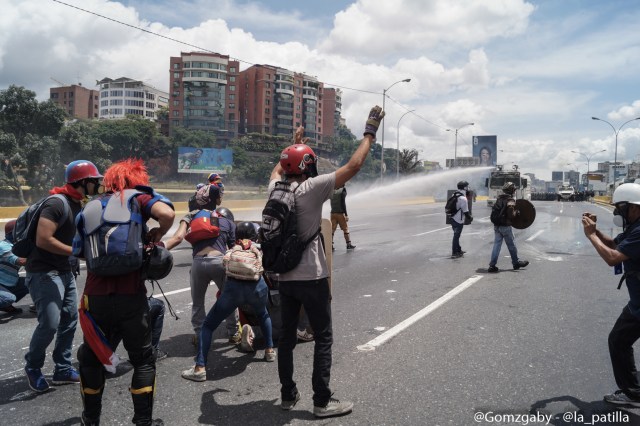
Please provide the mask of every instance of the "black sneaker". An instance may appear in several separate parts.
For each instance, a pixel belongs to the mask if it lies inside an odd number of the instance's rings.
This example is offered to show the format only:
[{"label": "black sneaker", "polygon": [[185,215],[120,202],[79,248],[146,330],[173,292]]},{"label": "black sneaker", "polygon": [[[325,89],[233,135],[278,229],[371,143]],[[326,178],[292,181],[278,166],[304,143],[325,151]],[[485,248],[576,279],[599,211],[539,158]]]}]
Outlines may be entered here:
[{"label": "black sneaker", "polygon": [[526,267],[529,263],[529,262],[525,260],[526,261],[519,260],[517,264],[513,265],[513,269],[516,270]]},{"label": "black sneaker", "polygon": [[356,246],[351,244],[350,242],[348,245],[347,243],[346,249],[348,250],[352,250],[356,248]]},{"label": "black sneaker", "polygon": [[16,315],[20,314],[24,311],[20,308],[17,308],[12,305],[8,305],[8,306],[1,308],[0,307],[0,312],[4,312],[9,314]]},{"label": "black sneaker", "polygon": [[155,352],[156,360],[156,362],[167,358],[168,356],[168,354],[164,351],[163,350],[158,348]]},{"label": "black sneaker", "polygon": [[456,252],[458,253],[453,253],[451,256],[452,259],[455,259],[460,258],[464,256],[463,253],[464,252]]},{"label": "black sneaker", "polygon": [[496,266],[489,266],[488,270],[487,271],[487,272],[492,273],[497,273],[499,270],[500,269]]}]

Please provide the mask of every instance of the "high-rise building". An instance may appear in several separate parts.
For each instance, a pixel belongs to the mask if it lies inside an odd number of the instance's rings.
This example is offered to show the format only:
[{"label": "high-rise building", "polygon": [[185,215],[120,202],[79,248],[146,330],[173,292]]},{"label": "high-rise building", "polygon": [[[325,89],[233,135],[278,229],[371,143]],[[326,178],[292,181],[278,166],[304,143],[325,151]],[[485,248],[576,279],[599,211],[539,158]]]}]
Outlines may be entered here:
[{"label": "high-rise building", "polygon": [[564,180],[563,177],[564,174],[563,171],[552,171],[552,176],[551,180],[553,181],[557,181],[561,182]]},{"label": "high-rise building", "polygon": [[104,119],[116,119],[123,118],[128,115],[137,115],[150,120],[155,120],[157,111],[162,107],[167,107],[168,101],[168,93],[155,88],[140,81],[124,77],[116,79],[105,78],[96,83],[100,89],[100,107],[99,118]]},{"label": "high-rise building", "polygon": [[264,133],[273,135],[292,136],[294,129],[302,125],[305,129],[305,136],[310,138],[310,145],[326,149],[332,143],[340,121],[341,101],[341,91],[334,89],[325,89],[323,84],[315,77],[270,65],[254,65],[241,72],[239,77],[240,83],[240,133]]},{"label": "high-rise building", "polygon": [[229,140],[237,136],[238,132],[239,112],[239,94],[238,85],[239,61],[230,60],[228,56],[215,53],[195,52],[182,52],[180,57],[170,57],[170,82],[169,127],[171,132],[178,127],[215,133],[217,140]]},{"label": "high-rise building", "polygon": [[99,92],[95,90],[87,89],[80,84],[76,85],[74,85],[50,88],[50,99],[66,111],[69,117],[75,118],[84,119],[98,118],[98,112]]}]

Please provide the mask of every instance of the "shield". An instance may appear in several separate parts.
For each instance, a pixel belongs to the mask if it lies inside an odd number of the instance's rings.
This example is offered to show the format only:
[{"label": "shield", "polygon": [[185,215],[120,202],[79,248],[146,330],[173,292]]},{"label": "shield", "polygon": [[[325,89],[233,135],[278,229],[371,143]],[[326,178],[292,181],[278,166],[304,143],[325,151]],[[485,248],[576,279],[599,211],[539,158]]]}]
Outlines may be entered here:
[{"label": "shield", "polygon": [[534,205],[530,201],[523,199],[517,199],[515,205],[515,209],[521,213],[511,220],[513,227],[517,229],[524,229],[529,227],[534,222],[536,215],[536,211]]}]

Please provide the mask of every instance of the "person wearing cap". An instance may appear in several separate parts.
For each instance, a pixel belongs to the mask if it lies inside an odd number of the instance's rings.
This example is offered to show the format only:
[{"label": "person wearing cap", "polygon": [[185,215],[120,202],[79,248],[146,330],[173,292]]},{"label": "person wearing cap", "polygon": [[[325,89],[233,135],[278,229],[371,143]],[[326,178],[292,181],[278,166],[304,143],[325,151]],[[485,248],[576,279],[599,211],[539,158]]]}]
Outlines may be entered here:
[{"label": "person wearing cap", "polygon": [[75,218],[81,209],[81,202],[90,196],[98,194],[102,188],[101,184],[102,176],[93,162],[85,160],[77,160],[68,164],[65,171],[65,185],[53,188],[49,194],[63,194],[63,199],[56,197],[49,197],[42,205],[37,224],[35,239],[35,247],[27,258],[25,282],[36,308],[37,316],[37,324],[30,341],[28,351],[25,356],[26,363],[25,370],[30,387],[37,392],[49,391],[49,384],[41,370],[45,361],[47,347],[55,340],[52,356],[55,365],[52,384],[57,385],[79,383],[79,375],[72,365],[72,344],[78,320],[78,301],[75,278],[69,261],[72,251],[72,241],[75,234]]},{"label": "person wearing cap", "polygon": [[492,207],[492,217],[496,211],[498,217],[496,221],[492,221],[494,225],[494,241],[488,273],[494,273],[500,272],[497,264],[503,240],[505,241],[511,257],[513,269],[516,270],[526,267],[529,263],[528,261],[519,259],[512,228],[512,219],[521,213],[516,208],[516,204],[514,196],[516,188],[514,182],[506,182],[502,188],[503,194],[499,195],[496,201]]},{"label": "person wearing cap", "polygon": [[463,257],[465,251],[462,250],[459,241],[465,222],[471,223],[474,220],[469,211],[467,195],[469,183],[466,181],[461,181],[457,183],[457,194],[461,194],[457,196],[456,207],[456,213],[451,215],[451,225],[453,230],[452,249],[452,259]]},{"label": "person wearing cap", "polygon": [[0,311],[12,314],[20,314],[23,310],[12,305],[19,301],[30,292],[25,284],[25,278],[18,275],[19,268],[26,264],[26,259],[18,257],[12,253],[13,241],[13,230],[17,220],[10,220],[5,225],[4,229],[5,235],[5,239],[0,242]]},{"label": "person wearing cap", "polygon": [[385,113],[376,105],[370,111],[361,143],[347,163],[332,173],[318,175],[317,166],[318,158],[303,138],[304,130],[301,126],[295,131],[294,144],[284,149],[271,174],[269,185],[270,194],[276,187],[276,183],[283,180],[290,182],[291,190],[295,192],[297,230],[301,241],[309,241],[303,252],[299,264],[290,271],[279,274],[279,290],[281,298],[282,330],[278,346],[278,369],[281,386],[281,410],[292,410],[301,397],[293,377],[294,370],[293,351],[297,342],[297,329],[301,306],[306,310],[315,338],[312,380],[314,415],[321,418],[343,415],[352,412],[353,402],[336,400],[329,386],[332,360],[332,346],[333,340],[331,306],[331,292],[328,279],[330,274],[319,231],[321,225],[323,205],[331,196],[334,190],[344,186],[362,167],[375,141],[377,129]]}]

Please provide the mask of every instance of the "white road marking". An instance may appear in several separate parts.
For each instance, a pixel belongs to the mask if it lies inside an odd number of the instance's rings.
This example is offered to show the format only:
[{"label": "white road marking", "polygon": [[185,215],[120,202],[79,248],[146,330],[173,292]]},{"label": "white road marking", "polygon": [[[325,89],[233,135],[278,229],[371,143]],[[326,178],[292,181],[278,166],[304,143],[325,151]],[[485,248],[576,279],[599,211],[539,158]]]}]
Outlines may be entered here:
[{"label": "white road marking", "polygon": [[554,223],[558,221],[559,219],[559,218],[557,215],[552,221],[552,223]]},{"label": "white road marking", "polygon": [[393,290],[386,290],[386,293],[394,293],[397,291]]},{"label": "white road marking", "polygon": [[429,231],[422,233],[411,235],[414,237],[420,236],[444,230],[452,229],[449,227],[444,227],[446,228],[442,228]]},{"label": "white road marking", "polygon": [[544,231],[545,230],[540,230],[526,240],[528,242],[533,240],[543,233]]},{"label": "white road marking", "polygon": [[418,312],[398,324],[372,340],[363,345],[357,346],[358,351],[372,351],[396,335],[435,310],[478,281],[483,278],[483,275],[474,275],[447,293]]},{"label": "white road marking", "polygon": [[431,214],[426,214],[418,215],[415,217],[424,217],[438,215],[442,215],[442,213],[429,213]]}]

